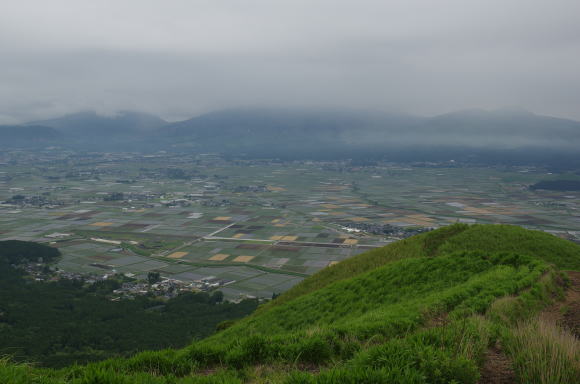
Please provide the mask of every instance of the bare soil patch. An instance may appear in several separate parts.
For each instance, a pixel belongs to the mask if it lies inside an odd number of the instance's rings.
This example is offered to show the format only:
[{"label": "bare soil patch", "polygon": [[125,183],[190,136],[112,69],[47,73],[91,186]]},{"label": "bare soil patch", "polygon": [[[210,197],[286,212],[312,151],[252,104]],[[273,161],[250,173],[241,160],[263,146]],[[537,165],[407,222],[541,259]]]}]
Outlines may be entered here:
[{"label": "bare soil patch", "polygon": [[489,348],[485,355],[485,362],[481,372],[481,377],[478,384],[508,384],[516,382],[516,377],[512,367],[512,362],[503,351],[500,344],[496,343],[492,348]]},{"label": "bare soil patch", "polygon": [[580,337],[580,272],[576,271],[566,271],[566,272],[570,279],[570,284],[566,291],[564,300],[556,303],[544,311],[542,315],[555,322],[559,325],[569,330],[578,337]]}]

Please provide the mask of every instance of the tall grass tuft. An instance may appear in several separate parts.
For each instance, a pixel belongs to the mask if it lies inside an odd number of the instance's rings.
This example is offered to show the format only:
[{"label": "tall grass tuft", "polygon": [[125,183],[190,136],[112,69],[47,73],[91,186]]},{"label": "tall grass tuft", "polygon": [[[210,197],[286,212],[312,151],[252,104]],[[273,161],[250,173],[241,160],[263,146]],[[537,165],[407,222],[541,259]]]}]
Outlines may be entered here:
[{"label": "tall grass tuft", "polygon": [[512,355],[516,372],[520,382],[534,384],[580,383],[580,340],[571,333],[545,318],[540,317],[521,324],[506,338],[506,345],[508,352]]}]

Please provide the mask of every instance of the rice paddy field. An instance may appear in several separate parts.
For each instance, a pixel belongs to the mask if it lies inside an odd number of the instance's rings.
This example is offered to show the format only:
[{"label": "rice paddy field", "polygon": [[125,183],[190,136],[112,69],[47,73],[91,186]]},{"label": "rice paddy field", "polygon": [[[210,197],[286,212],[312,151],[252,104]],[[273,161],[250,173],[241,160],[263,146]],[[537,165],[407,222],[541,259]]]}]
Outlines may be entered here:
[{"label": "rice paddy field", "polygon": [[[180,156],[164,154],[146,156],[131,154],[83,154],[47,151],[38,153],[13,152],[0,154],[0,203],[0,240],[15,239],[48,242],[59,248],[63,255],[57,267],[69,272],[101,274],[123,273],[143,279],[152,270],[166,277],[188,282],[217,278],[226,297],[233,299],[245,296],[268,297],[286,291],[313,273],[366,250],[382,246],[416,231],[456,223],[505,223],[543,230],[576,241],[580,240],[580,194],[528,189],[535,182],[556,177],[543,170],[530,168],[416,167],[397,164],[381,164],[370,167],[352,167],[343,163],[228,161],[216,156]],[[396,230],[386,233],[354,232],[346,227],[392,226]]]}]

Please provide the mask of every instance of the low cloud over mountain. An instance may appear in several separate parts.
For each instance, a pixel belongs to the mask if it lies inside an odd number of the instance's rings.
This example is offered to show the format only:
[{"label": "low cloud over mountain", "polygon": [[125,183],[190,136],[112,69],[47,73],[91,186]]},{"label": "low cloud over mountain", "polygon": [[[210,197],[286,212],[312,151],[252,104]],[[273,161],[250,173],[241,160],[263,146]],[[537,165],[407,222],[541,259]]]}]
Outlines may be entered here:
[{"label": "low cloud over mountain", "polygon": [[543,161],[556,158],[575,156],[580,149],[580,122],[539,115],[518,108],[505,108],[491,111],[481,109],[465,110],[432,117],[425,117],[395,113],[373,112],[357,110],[243,108],[217,111],[182,121],[170,123],[151,115],[133,112],[124,112],[110,116],[101,116],[93,112],[85,112],[20,126],[5,126],[0,129],[3,133],[3,146],[22,146],[28,136],[30,145],[44,145],[48,143],[85,149],[146,151],[161,150],[196,152],[212,152],[235,156],[299,158],[348,158],[371,157],[410,161],[423,161],[449,159],[454,157],[483,159],[490,156],[490,151],[495,151],[492,157],[499,162],[514,157],[523,160],[541,157]]}]

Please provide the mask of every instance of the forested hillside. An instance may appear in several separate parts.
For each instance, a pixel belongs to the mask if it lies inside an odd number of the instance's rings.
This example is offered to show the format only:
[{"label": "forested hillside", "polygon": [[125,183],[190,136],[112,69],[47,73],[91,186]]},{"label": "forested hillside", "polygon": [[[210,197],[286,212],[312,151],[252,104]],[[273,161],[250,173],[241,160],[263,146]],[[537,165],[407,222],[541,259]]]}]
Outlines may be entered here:
[{"label": "forested hillside", "polygon": [[13,268],[14,264],[40,261],[49,262],[60,256],[58,249],[35,243],[18,241],[2,241],[0,245],[0,356],[10,356],[13,360],[34,362],[44,366],[59,367],[120,356],[127,356],[143,350],[156,350],[171,347],[183,347],[193,340],[205,337],[213,333],[220,322],[245,316],[255,310],[258,303],[254,300],[243,301],[239,304],[221,303],[222,297],[221,292],[207,293],[187,293],[165,302],[152,298],[141,296],[133,300],[110,301],[109,297],[113,290],[120,287],[120,279],[114,278],[89,285],[81,280],[61,280],[53,282],[36,282],[29,279],[21,270]]}]

